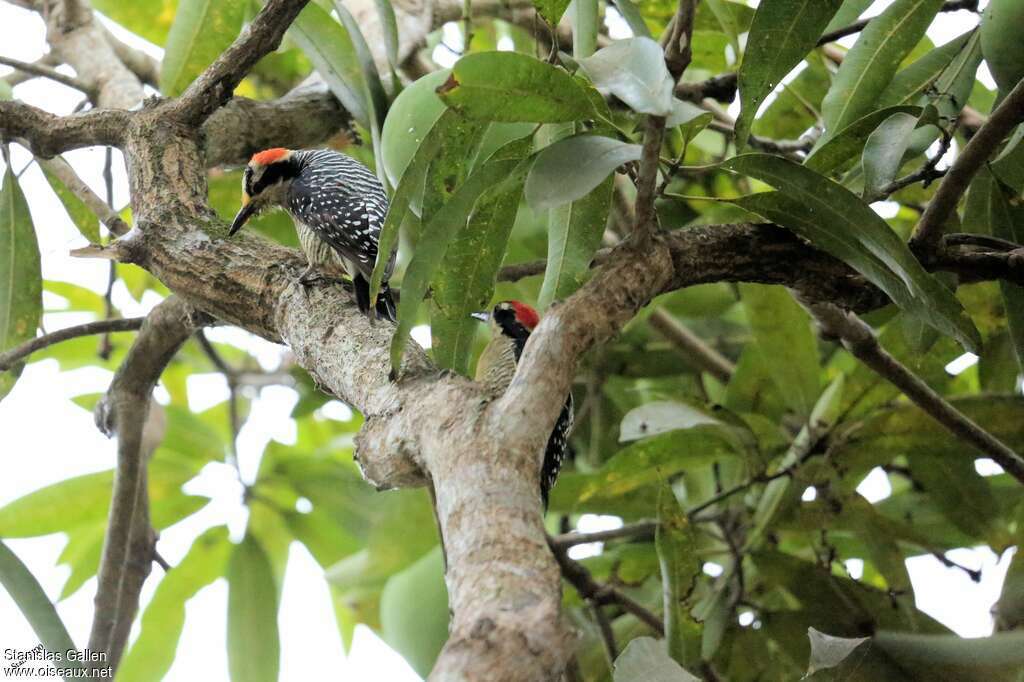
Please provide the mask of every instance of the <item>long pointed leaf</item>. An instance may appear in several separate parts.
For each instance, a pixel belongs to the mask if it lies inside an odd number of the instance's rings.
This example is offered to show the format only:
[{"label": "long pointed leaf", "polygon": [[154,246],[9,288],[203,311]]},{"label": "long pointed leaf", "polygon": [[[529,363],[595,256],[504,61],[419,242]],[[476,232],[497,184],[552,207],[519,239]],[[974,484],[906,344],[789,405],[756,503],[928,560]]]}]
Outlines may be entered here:
[{"label": "long pointed leaf", "polygon": [[[39,248],[27,203],[14,175],[8,167],[0,193],[0,351],[6,350],[34,337],[42,312],[42,285]],[[0,372],[0,401],[8,394],[13,387],[20,370]]]},{"label": "long pointed leaf", "polygon": [[827,131],[818,142],[821,146],[840,130],[877,107],[878,98],[890,83],[900,64],[924,35],[933,18],[943,4],[943,0],[897,0],[879,16],[872,20],[860,35],[855,45],[847,54],[822,105],[822,113]]},{"label": "long pointed leaf", "polygon": [[900,306],[942,332],[952,336],[968,349],[976,349],[981,341],[978,332],[954,295],[925,270],[894,231],[868,206],[842,186],[805,167],[781,158],[762,154],[750,154],[737,157],[722,164],[723,168],[754,177],[777,188],[781,192],[746,196],[734,202],[790,229],[848,264],[881,288]]},{"label": "long pointed leaf", "polygon": [[268,555],[255,538],[247,534],[241,543],[234,548],[228,563],[227,578],[229,587],[227,648],[230,675],[233,682],[277,682],[280,662],[280,645],[277,625],[278,593],[274,572]]},{"label": "long pointed leaf", "polygon": [[489,190],[503,191],[528,171],[528,163],[512,160],[496,161],[486,164],[466,180],[447,203],[436,212],[428,224],[424,225],[421,234],[426,236],[419,241],[417,250],[409,264],[402,283],[402,295],[399,305],[399,322],[391,344],[391,360],[393,370],[398,373],[409,333],[416,319],[417,313],[431,281],[446,252],[449,244],[464,227],[474,206],[483,194]]},{"label": "long pointed leaf", "polygon": [[164,57],[161,63],[160,85],[162,93],[172,97],[178,95],[235,40],[241,30],[248,5],[244,0],[182,0],[178,5],[173,24],[167,38]]},{"label": "long pointed leaf", "polygon": [[743,149],[750,133],[750,126],[762,101],[816,44],[824,29],[843,3],[839,0],[763,0],[754,15],[741,67],[738,73],[738,84],[741,100],[741,112],[735,124],[737,149]]},{"label": "long pointed leaf", "polygon": [[[21,611],[46,650],[54,652],[65,652],[76,648],[56,610],[39,583],[17,556],[0,540],[0,582]],[[80,664],[75,661],[62,662],[62,667],[81,668]]]}]

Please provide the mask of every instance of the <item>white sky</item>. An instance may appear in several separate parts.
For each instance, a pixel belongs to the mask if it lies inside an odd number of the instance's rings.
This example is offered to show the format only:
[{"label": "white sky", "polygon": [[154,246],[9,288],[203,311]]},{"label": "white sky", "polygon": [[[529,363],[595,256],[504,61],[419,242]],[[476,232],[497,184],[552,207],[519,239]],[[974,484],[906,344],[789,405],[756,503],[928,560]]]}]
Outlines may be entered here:
[{"label": "white sky", "polygon": [[[116,447],[96,431],[91,415],[67,400],[70,396],[106,390],[111,373],[93,368],[60,373],[54,360],[29,366],[11,394],[0,403],[0,428],[5,442],[0,480],[0,506],[40,487],[82,474],[111,468]],[[282,646],[281,680],[337,679],[402,681],[419,679],[398,655],[383,644],[369,629],[359,626],[350,657],[343,656],[322,572],[306,550],[295,542],[288,567],[279,618]],[[974,585],[960,570],[945,568],[932,557],[918,557],[907,561],[920,608],[964,636],[985,636],[992,631],[989,609],[998,597],[1009,556],[998,559],[988,548],[954,550],[950,558],[972,568],[984,568],[983,582]],[[85,244],[34,165],[21,176],[21,186],[29,199],[41,246],[43,274],[48,279],[72,281],[103,292],[107,274],[105,262],[69,258],[68,250]],[[221,579],[188,602],[186,624],[168,680],[226,679],[226,583]],[[211,464],[187,491],[212,495],[215,501],[199,513],[162,533],[159,549],[172,566],[182,558],[194,536],[209,526],[227,522],[237,534],[245,520],[237,482],[221,465]],[[289,388],[270,388],[253,402],[253,414],[240,437],[240,459],[244,472],[254,472],[263,446],[272,437],[287,443],[294,438],[294,428],[287,416],[296,397]],[[0,2],[0,50],[5,56],[31,62],[45,51],[43,22],[30,13]],[[69,571],[54,566],[65,541],[62,534],[43,538],[7,541],[54,599]],[[16,88],[16,96],[55,113],[69,113],[80,100],[79,92],[38,78]],[[30,649],[37,643],[34,635],[9,596],[0,589],[0,648]],[[82,647],[87,639],[96,582],[94,578],[58,608],[74,640]],[[243,344],[269,367],[274,365],[281,349],[236,330],[220,329],[210,332],[215,339]],[[102,150],[88,149],[66,155],[86,181],[102,196]],[[190,382],[190,399],[208,405],[227,395],[223,382],[209,376]],[[965,30],[966,13],[940,16],[932,36],[938,44]],[[144,314],[155,302],[154,296],[137,305],[122,286],[115,290],[115,302],[126,315]],[[888,480],[876,470],[859,489],[873,501],[888,496]],[[50,330],[83,321],[80,315],[47,313],[43,323]],[[115,164],[115,204],[127,202],[127,186],[122,166]],[[615,526],[620,522],[613,517],[587,517],[580,524],[586,531]],[[14,170],[21,171],[31,159],[23,149],[13,147]],[[161,570],[156,567],[143,592],[143,608],[158,582]],[[145,47],[158,57],[161,51],[146,43]],[[871,10],[876,14],[887,3],[883,0]],[[143,44],[132,36],[120,34],[137,45]],[[851,570],[856,570],[858,558],[850,558]],[[578,550],[583,554],[598,550],[590,547]]]}]

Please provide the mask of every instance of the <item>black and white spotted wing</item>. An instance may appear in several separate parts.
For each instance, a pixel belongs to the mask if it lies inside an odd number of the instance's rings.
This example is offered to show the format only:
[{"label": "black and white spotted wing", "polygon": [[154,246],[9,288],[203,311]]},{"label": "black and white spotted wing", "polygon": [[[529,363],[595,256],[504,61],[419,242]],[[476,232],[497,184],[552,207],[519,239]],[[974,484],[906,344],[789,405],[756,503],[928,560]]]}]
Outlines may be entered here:
[{"label": "black and white spotted wing", "polygon": [[[301,169],[288,191],[288,210],[298,220],[306,225],[359,270],[368,281],[376,262],[378,241],[388,208],[388,201],[382,186],[372,172],[362,164],[347,155],[331,150],[314,150],[296,152]],[[394,266],[394,255],[384,273],[384,280],[388,281]]]}]

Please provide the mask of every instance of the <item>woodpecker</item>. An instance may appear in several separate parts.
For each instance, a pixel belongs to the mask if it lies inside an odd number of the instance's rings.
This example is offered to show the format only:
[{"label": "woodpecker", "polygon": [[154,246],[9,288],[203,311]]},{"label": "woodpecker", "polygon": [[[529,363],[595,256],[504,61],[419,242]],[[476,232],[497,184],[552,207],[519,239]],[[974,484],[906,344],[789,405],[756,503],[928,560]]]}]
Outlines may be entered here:
[{"label": "woodpecker", "polygon": [[[489,323],[491,337],[478,362],[475,379],[484,385],[493,397],[501,396],[509,386],[528,338],[539,322],[539,315],[532,307],[519,301],[510,300],[498,303],[491,313],[474,313],[472,317]],[[549,493],[555,482],[562,464],[570,449],[568,438],[574,421],[572,393],[567,398],[546,446],[541,469],[540,490],[543,507],[547,509]]]},{"label": "woodpecker", "polygon": [[[373,173],[361,163],[346,155],[332,150],[294,150],[272,148],[254,154],[244,170],[241,207],[231,225],[229,236],[234,234],[254,215],[270,207],[284,208],[293,219],[308,266],[298,280],[305,286],[327,279],[324,273],[339,270],[351,277],[359,309],[368,315],[370,306],[369,282],[377,257],[379,236],[389,206],[383,187]],[[396,321],[396,309],[387,283],[396,262],[393,254],[386,268],[376,306],[377,317]]]}]

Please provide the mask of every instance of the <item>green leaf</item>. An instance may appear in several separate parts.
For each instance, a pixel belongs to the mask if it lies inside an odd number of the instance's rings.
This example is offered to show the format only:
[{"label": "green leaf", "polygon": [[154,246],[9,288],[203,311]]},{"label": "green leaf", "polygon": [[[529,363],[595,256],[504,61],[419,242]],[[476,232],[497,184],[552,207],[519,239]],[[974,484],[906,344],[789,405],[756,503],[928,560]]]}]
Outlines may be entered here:
[{"label": "green leaf", "polygon": [[621,495],[672,476],[682,471],[709,464],[721,458],[738,457],[734,435],[727,426],[699,425],[687,429],[673,431],[637,441],[613,455],[587,483],[580,496],[581,501],[594,497]]},{"label": "green leaf", "polygon": [[[65,652],[76,648],[56,610],[39,583],[20,559],[0,540],[0,582],[24,616],[46,650],[54,652]],[[60,666],[77,670],[83,667],[76,661],[63,661]]]},{"label": "green leaf", "polygon": [[180,0],[175,18],[166,42],[164,57],[161,63],[160,84],[163,94],[172,98],[180,95],[197,76],[216,59],[239,36],[245,17],[247,3],[242,0]]},{"label": "green leaf", "polygon": [[816,44],[824,29],[843,3],[839,0],[764,0],[758,7],[751,26],[742,63],[738,73],[738,84],[741,101],[741,111],[736,123],[736,147],[741,151],[745,145],[750,132],[750,126],[762,101],[803,58]]},{"label": "green leaf", "polygon": [[692,665],[699,662],[699,628],[689,612],[689,599],[698,578],[701,574],[702,563],[697,554],[698,543],[696,535],[686,515],[681,508],[670,486],[666,483],[659,492],[658,503],[658,524],[656,528],[655,541],[661,572],[666,641],[669,655],[681,665]]},{"label": "green leaf", "polygon": [[918,117],[905,113],[896,113],[884,121],[868,138],[864,147],[862,162],[864,173],[864,187],[862,195],[866,200],[883,195],[882,190],[894,180],[903,162],[903,158],[911,139],[911,135],[917,126]]},{"label": "green leaf", "polygon": [[[777,466],[777,472],[797,464],[814,442],[824,434],[831,430],[839,415],[840,399],[843,393],[844,377],[839,374],[822,393],[808,419]],[[785,508],[794,502],[802,491],[791,485],[791,477],[784,476],[770,481],[765,487],[759,499],[754,513],[753,524],[746,541],[748,550],[756,550],[770,528],[783,512]]]},{"label": "green leaf", "polygon": [[591,261],[600,244],[608,219],[612,200],[613,178],[609,177],[584,197],[551,209],[548,218],[548,242],[547,261],[543,283],[538,298],[538,305],[545,309],[551,302],[564,299],[580,287],[589,275]]},{"label": "green leaf", "polygon": [[991,610],[997,621],[996,630],[1009,630],[1017,628],[1024,623],[1024,554],[1018,550],[1012,558],[1006,574],[999,599]]},{"label": "green leaf", "polygon": [[[42,308],[42,286],[39,249],[28,206],[15,177],[8,166],[0,193],[0,352],[10,349],[34,337],[41,318]],[[0,372],[0,401],[10,392],[21,370],[17,368],[9,371]]]},{"label": "green leaf", "polygon": [[417,673],[424,677],[428,676],[440,651],[448,637],[449,608],[441,548],[438,546],[409,567],[390,578],[384,588],[380,598],[381,634],[384,641],[403,656]]},{"label": "green leaf", "polygon": [[676,430],[681,430],[703,425],[723,425],[720,421],[684,403],[668,401],[653,401],[631,410],[623,417],[620,427],[620,442],[629,442]]},{"label": "green leaf", "polygon": [[[979,173],[989,175],[987,210],[985,214],[988,225],[988,230],[993,236],[1019,244],[1024,242],[1024,209],[1017,194],[998,179],[987,168],[983,168]],[[1006,313],[1007,323],[1019,367],[1024,373],[1024,287],[1006,280],[1000,280],[999,285]]]},{"label": "green leaf", "polygon": [[805,419],[809,417],[821,392],[821,384],[817,345],[809,316],[783,287],[741,283],[740,290],[753,336],[764,362],[781,393],[794,411]]},{"label": "green leaf", "polygon": [[811,126],[820,125],[819,114],[821,102],[831,84],[832,74],[822,57],[816,52],[810,52],[805,59],[807,66],[791,81],[779,90],[776,97],[753,123],[754,134],[769,136],[775,139],[791,139],[799,137]]},{"label": "green leaf", "polygon": [[[14,538],[31,537],[69,530],[86,524],[104,522],[107,517],[113,480],[112,469],[70,478],[27,494],[0,508],[0,537]],[[206,498],[186,497],[180,491],[180,487],[195,474],[179,465],[155,459],[150,465],[150,497],[154,515],[154,525],[158,523],[157,514],[160,507],[169,501],[184,497],[197,502]]]},{"label": "green leaf", "polygon": [[683,126],[682,132],[687,143],[707,126],[714,117],[711,113],[686,101],[674,99],[671,112],[666,121],[666,127],[671,128]]},{"label": "green leaf", "polygon": [[962,50],[975,32],[972,30],[932,50],[925,55],[897,73],[879,97],[878,106],[882,108],[914,104],[939,77]]},{"label": "green leaf", "polygon": [[[479,323],[470,316],[472,312],[486,309],[494,293],[497,274],[505,255],[523,191],[522,183],[513,183],[507,191],[482,198],[475,207],[468,223],[458,238],[449,245],[438,273],[432,283],[431,311],[432,355],[440,366],[466,375],[473,342]],[[532,136],[510,143],[496,154],[506,158],[524,158],[531,150]]]},{"label": "green leaf", "polygon": [[123,2],[123,0],[97,0],[91,3],[95,9],[139,36],[159,46],[165,45],[169,31],[175,18],[176,0],[136,0],[132,2]]},{"label": "green leaf", "polygon": [[875,0],[845,0],[840,8],[823,32],[828,33],[844,28],[855,22],[860,16]]},{"label": "green leaf", "polygon": [[574,0],[572,17],[573,21],[573,56],[576,60],[592,56],[596,48],[598,32],[598,0]]},{"label": "green leaf", "polygon": [[396,17],[394,9],[390,0],[375,0],[378,17],[381,23],[383,36],[385,44],[385,52],[390,66],[393,72],[399,68],[398,53],[399,40]]},{"label": "green leaf", "polygon": [[100,240],[99,222],[95,214],[54,175],[44,168],[42,173],[67,212],[69,218],[82,235],[92,244],[98,244]]},{"label": "green leaf", "polygon": [[602,95],[614,95],[635,111],[660,116],[667,116],[672,112],[673,95],[673,80],[665,64],[663,51],[656,41],[644,37],[636,37],[628,39],[616,41],[587,58],[579,60],[580,65]]},{"label": "green leaf", "polygon": [[288,36],[301,48],[333,93],[358,122],[366,128],[370,128],[370,107],[374,105],[368,100],[363,65],[351,36],[328,12],[315,3],[308,3],[288,30]]},{"label": "green leaf", "polygon": [[699,679],[683,668],[667,654],[665,641],[646,637],[638,637],[631,640],[624,650],[615,661],[613,678],[614,682],[699,682]]},{"label": "green leaf", "polygon": [[552,123],[572,121],[594,117],[595,109],[585,86],[563,70],[524,54],[509,52],[480,52],[465,56],[456,63],[448,80],[436,91],[446,103],[471,118],[491,121]]},{"label": "green leaf", "polygon": [[1024,631],[1003,632],[982,638],[964,638],[950,634],[926,634],[903,632],[879,631],[872,639],[872,644],[898,663],[902,669],[912,671],[913,679],[938,679],[942,676],[957,680],[1010,682],[1018,679],[1024,663]]},{"label": "green leaf", "polygon": [[628,162],[640,159],[642,147],[599,135],[582,134],[562,139],[545,148],[540,152],[526,181],[525,198],[532,209],[541,210],[571,202],[584,197],[596,188],[618,167]]},{"label": "green leaf", "polygon": [[919,42],[944,0],[897,0],[879,16],[871,21],[861,33],[854,47],[847,54],[821,107],[826,130],[817,146],[825,144],[831,137],[854,121],[875,109],[880,95],[888,86],[903,60]]},{"label": "green leaf", "polygon": [[557,26],[563,15],[570,4],[570,0],[532,0],[533,4],[537,11],[550,26]]},{"label": "green leaf", "polygon": [[916,116],[920,115],[922,111],[921,107],[900,105],[877,110],[855,121],[834,136],[825,144],[815,148],[804,161],[804,165],[824,175],[842,168],[861,153],[869,136],[885,121],[899,113]]},{"label": "green leaf", "polygon": [[[466,120],[453,110],[445,110],[429,129],[424,130],[424,137],[409,161],[405,164],[390,203],[389,210],[379,236],[377,260],[370,281],[371,300],[375,301],[378,294],[385,270],[398,243],[401,225],[405,220],[416,196],[423,194],[425,177],[432,161],[442,148],[448,138],[457,135],[460,128],[466,126]],[[387,132],[385,132],[385,154],[389,146]],[[403,96],[413,88],[409,88],[402,92]],[[396,169],[400,166],[396,160]]]},{"label": "green leaf", "polygon": [[978,332],[953,294],[925,270],[894,231],[868,206],[843,187],[809,169],[782,158],[761,154],[750,154],[733,158],[723,163],[722,168],[754,177],[778,188],[781,192],[752,195],[733,201],[738,205],[790,229],[851,266],[888,294],[899,306],[942,332],[952,336],[968,349],[976,349],[980,341]]},{"label": "green leaf", "polygon": [[[339,0],[334,0],[335,10],[351,42],[362,69],[362,79],[360,83],[364,100],[367,104],[368,112],[368,126],[371,130],[375,160],[381,158],[380,139],[380,124],[387,110],[387,97],[372,53],[354,17]],[[386,180],[378,170],[382,183]]]},{"label": "green leaf", "polygon": [[422,229],[422,234],[427,236],[419,241],[418,247],[406,271],[402,285],[403,295],[399,303],[399,323],[392,340],[390,355],[393,370],[398,373],[410,330],[415,322],[417,313],[431,281],[444,256],[448,246],[464,228],[475,204],[487,190],[502,192],[528,171],[528,164],[511,159],[494,161],[486,164],[469,177],[456,191],[449,201],[440,208]]},{"label": "green leaf", "polygon": [[227,641],[229,670],[232,682],[277,682],[280,661],[280,645],[277,625],[278,595],[274,572],[267,554],[256,539],[247,534],[241,543],[234,547],[227,565],[228,597],[228,624]]},{"label": "green leaf", "polygon": [[810,676],[818,671],[833,668],[842,663],[853,651],[871,638],[867,637],[857,638],[846,638],[836,637],[822,633],[810,626],[808,633],[811,649],[811,654],[805,678]]},{"label": "green leaf", "polygon": [[634,36],[644,37],[649,38],[653,37],[636,4],[629,0],[615,0],[614,5],[631,30]]},{"label": "green leaf", "polygon": [[202,589],[224,575],[226,565],[232,550],[226,526],[218,526],[207,530],[194,540],[187,554],[161,580],[141,617],[141,629],[137,638],[120,664],[117,674],[118,682],[157,682],[164,678],[174,661],[179,640],[185,622],[185,604]]},{"label": "green leaf", "polygon": [[444,69],[429,74],[417,80],[402,91],[391,105],[382,129],[382,153],[380,161],[386,170],[390,184],[397,189],[405,171],[430,132],[447,108],[434,91],[448,78],[451,71]]}]

